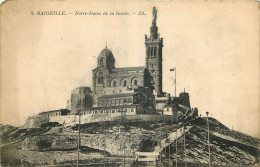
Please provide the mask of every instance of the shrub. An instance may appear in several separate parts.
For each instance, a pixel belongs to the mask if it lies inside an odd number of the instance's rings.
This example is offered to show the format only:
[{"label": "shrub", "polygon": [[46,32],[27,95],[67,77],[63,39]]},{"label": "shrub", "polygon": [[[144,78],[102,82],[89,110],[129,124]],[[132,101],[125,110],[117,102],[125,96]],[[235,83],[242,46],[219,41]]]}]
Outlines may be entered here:
[{"label": "shrub", "polygon": [[38,150],[41,150],[46,149],[51,147],[52,143],[50,141],[46,140],[40,140],[36,142],[36,143]]}]

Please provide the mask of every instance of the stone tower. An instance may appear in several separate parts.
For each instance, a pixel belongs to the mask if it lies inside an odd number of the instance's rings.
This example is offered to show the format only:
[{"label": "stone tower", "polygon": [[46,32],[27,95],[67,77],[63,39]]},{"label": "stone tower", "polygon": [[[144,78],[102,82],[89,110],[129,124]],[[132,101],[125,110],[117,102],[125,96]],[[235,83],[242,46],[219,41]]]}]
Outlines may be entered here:
[{"label": "stone tower", "polygon": [[152,78],[151,82],[155,91],[157,96],[163,95],[162,94],[162,54],[163,42],[163,38],[160,38],[160,34],[158,34],[158,27],[156,26],[157,14],[157,10],[154,6],[153,8],[153,19],[152,24],[150,28],[150,37],[147,37],[147,35],[145,35],[146,58],[146,67],[150,73]]},{"label": "stone tower", "polygon": [[73,90],[72,89],[71,96],[71,113],[79,113],[80,110],[84,110],[88,108],[92,107],[93,103],[93,99],[91,95],[92,93],[90,88],[88,87],[79,87]]}]

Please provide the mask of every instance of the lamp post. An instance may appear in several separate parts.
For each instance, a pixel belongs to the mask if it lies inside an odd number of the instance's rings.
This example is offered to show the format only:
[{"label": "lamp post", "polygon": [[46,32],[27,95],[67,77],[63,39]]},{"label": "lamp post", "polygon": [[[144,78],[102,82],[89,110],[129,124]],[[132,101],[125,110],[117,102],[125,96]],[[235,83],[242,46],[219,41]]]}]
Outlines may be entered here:
[{"label": "lamp post", "polygon": [[186,143],[185,139],[186,141],[185,134],[185,123],[183,123],[183,127],[184,139],[184,159],[185,167],[187,167],[186,160]]},{"label": "lamp post", "polygon": [[210,133],[209,128],[209,123],[208,116],[209,112],[206,112],[207,117],[207,121],[208,133],[208,145],[209,159],[209,167],[211,167],[211,163],[210,152],[210,136],[209,131]]},{"label": "lamp post", "polygon": [[176,67],[172,68],[171,67],[170,71],[174,71],[175,73],[174,86],[175,84],[175,98],[176,96]]},{"label": "lamp post", "polygon": [[106,134],[105,125],[106,121],[105,123],[105,117],[104,119],[102,129],[103,133],[105,137],[103,141],[104,154],[103,152],[104,156],[103,159],[104,163],[104,167],[107,165],[105,165],[106,151]]},{"label": "lamp post", "polygon": [[[166,141],[167,142],[165,139],[165,157],[164,162],[166,167],[167,163],[166,160],[167,162],[167,155],[166,157],[167,151]],[[165,138],[167,138],[166,128],[165,131]]]},{"label": "lamp post", "polygon": [[171,143],[170,138],[169,136],[169,141],[170,143],[168,147],[169,147],[169,166],[171,166],[171,154],[170,150],[171,148]]},{"label": "lamp post", "polygon": [[[125,116],[127,112],[128,111],[124,111],[124,109],[122,106],[121,111],[119,108],[118,112],[121,113],[120,125],[122,125],[123,121],[123,119],[125,119],[124,115]],[[125,135],[124,137],[124,141],[123,152],[124,150],[123,154],[124,152],[123,161],[123,167],[125,167],[125,147],[126,149],[125,144]],[[119,136],[121,133],[122,132],[119,132]]]},{"label": "lamp post", "polygon": [[178,146],[177,143],[178,145],[177,139],[178,141],[177,130],[179,129],[176,129],[176,167],[178,166],[178,161],[177,156],[178,150]]},{"label": "lamp post", "polygon": [[78,139],[77,154],[77,167],[79,166],[79,158],[80,150],[79,152],[80,148],[80,127],[81,121],[80,123],[81,119],[80,121],[81,117],[82,108],[83,106],[82,107],[83,103],[83,97],[80,97],[80,106],[79,117],[78,132]]}]

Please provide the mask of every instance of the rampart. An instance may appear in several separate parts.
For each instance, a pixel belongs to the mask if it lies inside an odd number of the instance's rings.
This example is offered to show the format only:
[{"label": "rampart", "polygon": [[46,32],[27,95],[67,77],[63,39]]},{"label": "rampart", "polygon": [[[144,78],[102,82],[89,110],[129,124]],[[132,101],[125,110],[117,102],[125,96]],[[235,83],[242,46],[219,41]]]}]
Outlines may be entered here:
[{"label": "rampart", "polygon": [[21,127],[24,128],[40,128],[42,124],[47,123],[49,122],[49,118],[48,117],[34,116],[31,116],[30,118],[29,116],[25,122],[25,124]]}]

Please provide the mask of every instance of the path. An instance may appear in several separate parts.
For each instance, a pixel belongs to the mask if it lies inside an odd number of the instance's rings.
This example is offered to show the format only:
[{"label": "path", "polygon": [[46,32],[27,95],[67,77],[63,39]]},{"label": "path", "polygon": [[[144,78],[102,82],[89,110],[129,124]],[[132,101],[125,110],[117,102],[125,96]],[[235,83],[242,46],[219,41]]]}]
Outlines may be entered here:
[{"label": "path", "polygon": [[[260,149],[260,146],[252,145],[240,140],[236,139],[236,138],[229,135],[224,134],[219,132],[214,131],[210,131],[211,134],[221,138],[225,140],[227,140],[233,142],[240,143],[238,144],[243,144],[243,145],[255,148]],[[202,129],[206,131],[208,131],[207,128],[196,126],[197,128]],[[209,122],[213,122],[214,123],[213,121],[209,120]],[[207,119],[205,118],[204,118],[205,120]]]},{"label": "path", "polygon": [[165,138],[158,142],[157,146],[155,147],[153,152],[137,152],[135,153],[137,157],[138,162],[153,162],[154,165],[156,165],[156,161],[158,160],[160,153],[163,149],[167,147],[171,144],[177,139],[181,137],[185,132],[185,134],[194,126],[187,126],[184,132],[183,126],[175,131],[170,133],[167,138]]},{"label": "path", "polygon": [[242,144],[247,146],[256,148],[260,149],[260,146],[256,147],[258,146],[251,145],[236,139],[236,138],[226,135],[222,134],[218,132],[211,132],[211,134],[212,134],[223,139],[234,142]]},{"label": "path", "polygon": [[[159,153],[166,147],[170,145],[172,143],[177,139],[183,135],[184,133],[183,127],[180,128],[176,130],[178,131],[171,132],[168,137],[169,138],[165,138],[160,141],[162,142],[159,142],[159,145],[158,143],[154,150],[154,152]],[[193,127],[191,126],[187,126],[185,132],[186,133]]]},{"label": "path", "polygon": [[33,133],[33,134],[28,135],[24,136],[17,140],[11,142],[5,143],[0,145],[0,148],[3,147],[14,144],[18,143],[26,139],[26,137],[29,137],[30,135],[30,137],[38,135],[46,132],[50,130],[52,128],[49,127],[41,131]]}]

